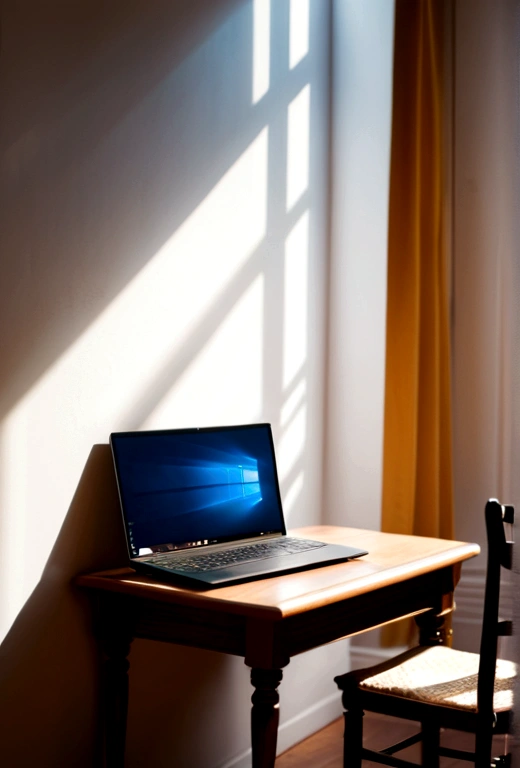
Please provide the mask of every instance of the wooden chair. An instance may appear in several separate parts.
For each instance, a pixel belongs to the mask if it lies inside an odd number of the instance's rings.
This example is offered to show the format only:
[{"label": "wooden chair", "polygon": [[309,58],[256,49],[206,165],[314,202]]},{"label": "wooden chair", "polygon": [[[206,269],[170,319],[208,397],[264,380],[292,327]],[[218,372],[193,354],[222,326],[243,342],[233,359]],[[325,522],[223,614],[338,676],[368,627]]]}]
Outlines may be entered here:
[{"label": "wooden chair", "polygon": [[[394,754],[420,741],[422,748],[422,767],[439,768],[439,756],[472,761],[477,768],[486,768],[510,765],[510,754],[492,757],[492,736],[509,732],[512,710],[512,690],[517,667],[513,662],[497,659],[498,636],[512,634],[512,622],[498,620],[501,568],[511,569],[513,544],[506,540],[505,524],[514,524],[514,508],[492,499],[487,502],[485,512],[488,552],[483,621],[479,654],[459,651],[443,645],[413,648],[384,663],[336,677],[335,681],[343,692],[342,699],[345,711],[344,768],[361,768],[363,758],[399,768],[417,765],[407,760],[396,758]],[[363,711],[385,714],[421,723],[420,732],[379,752],[363,747]],[[441,727],[475,733],[475,752],[453,749],[439,746]]]}]

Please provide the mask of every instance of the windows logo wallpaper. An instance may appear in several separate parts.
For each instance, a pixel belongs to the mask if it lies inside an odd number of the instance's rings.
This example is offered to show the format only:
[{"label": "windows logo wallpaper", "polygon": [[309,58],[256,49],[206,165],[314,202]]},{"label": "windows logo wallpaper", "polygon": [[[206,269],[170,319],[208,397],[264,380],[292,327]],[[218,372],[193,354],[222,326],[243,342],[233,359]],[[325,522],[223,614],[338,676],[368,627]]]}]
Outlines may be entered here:
[{"label": "windows logo wallpaper", "polygon": [[134,554],[208,544],[251,535],[283,530],[283,524],[269,426],[256,425],[247,428],[226,430],[114,435],[113,440],[124,512],[127,520],[131,549]]}]

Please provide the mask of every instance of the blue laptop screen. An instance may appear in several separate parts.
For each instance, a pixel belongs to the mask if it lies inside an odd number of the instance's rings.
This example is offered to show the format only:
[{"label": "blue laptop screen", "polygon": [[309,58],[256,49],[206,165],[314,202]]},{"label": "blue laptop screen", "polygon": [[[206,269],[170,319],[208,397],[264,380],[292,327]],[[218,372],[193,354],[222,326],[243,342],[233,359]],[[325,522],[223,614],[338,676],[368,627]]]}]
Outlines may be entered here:
[{"label": "blue laptop screen", "polygon": [[112,433],[111,442],[129,549],[132,556],[204,545],[275,532],[285,532],[281,507],[270,425],[260,425],[211,429]]}]

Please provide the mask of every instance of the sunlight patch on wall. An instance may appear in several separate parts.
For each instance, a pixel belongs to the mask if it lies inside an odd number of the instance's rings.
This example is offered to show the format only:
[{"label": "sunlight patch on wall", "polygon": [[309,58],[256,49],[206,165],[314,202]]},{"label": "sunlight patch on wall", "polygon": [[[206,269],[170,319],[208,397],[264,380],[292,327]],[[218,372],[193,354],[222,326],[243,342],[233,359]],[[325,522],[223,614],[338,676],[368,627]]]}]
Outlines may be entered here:
[{"label": "sunlight patch on wall", "polygon": [[13,513],[2,517],[0,541],[0,643],[20,609],[25,593],[24,584],[25,568],[24,564],[27,551],[27,491],[29,483],[27,432],[27,415],[24,409],[15,408],[3,422],[0,433],[0,488],[4,503],[3,510],[9,510]]},{"label": "sunlight patch on wall", "polygon": [[[0,594],[0,623],[7,627],[37,583],[62,524],[93,443],[106,442],[112,430],[140,428],[153,411],[153,425],[171,427],[180,422],[197,424],[258,419],[261,413],[263,292],[261,265],[250,260],[266,233],[268,128],[264,129],[186,220],[156,254],[24,396],[2,425],[2,472],[0,494],[2,513],[2,551]],[[45,516],[45,525],[25,526],[24,520],[35,520],[35,516]],[[175,392],[174,411],[169,406],[169,391]],[[23,558],[30,543],[31,559]],[[30,539],[38,529],[38,543]]]},{"label": "sunlight patch on wall", "polygon": [[300,471],[283,496],[282,502],[283,504],[283,509],[286,523],[290,521],[291,513],[294,510],[302,492],[304,483],[304,472]]},{"label": "sunlight patch on wall", "polygon": [[290,29],[289,52],[289,66],[291,70],[309,53],[309,0],[290,0]]},{"label": "sunlight patch on wall", "polygon": [[280,438],[277,449],[277,463],[279,476],[281,483],[285,480],[298,461],[303,456],[304,451],[307,427],[307,405],[303,403],[299,410],[295,413],[291,422]]},{"label": "sunlight patch on wall", "polygon": [[[280,422],[281,432],[277,453],[279,476],[282,483],[288,479],[304,455],[307,429],[307,410],[306,397],[307,383],[303,374],[308,351],[308,278],[309,242],[309,210],[303,213],[287,236],[285,244],[284,265],[283,378],[284,401],[280,413]],[[301,470],[284,494],[284,509],[288,512],[293,508],[300,494],[304,479]]]},{"label": "sunlight patch on wall", "polygon": [[283,346],[283,383],[284,389],[288,386],[304,363],[307,355],[307,337],[308,333],[307,320],[308,288],[309,228],[309,214],[307,210],[300,218],[287,237],[285,245],[284,287],[284,323]]},{"label": "sunlight patch on wall", "polygon": [[305,399],[306,393],[306,379],[302,379],[288,396],[282,405],[280,415],[280,424],[283,430],[290,422],[299,408],[300,408]]},{"label": "sunlight patch on wall", "polygon": [[[55,385],[65,400],[72,384],[75,392],[86,390],[96,398],[95,405],[99,420],[115,422],[127,416],[129,409],[163,372],[188,342],[191,334],[203,324],[208,335],[213,334],[212,305],[245,265],[266,232],[267,174],[267,128],[257,138],[175,233],[45,376],[42,386],[52,389]],[[237,284],[236,297],[248,286],[245,279]],[[88,363],[92,358],[98,361],[95,370]]]},{"label": "sunlight patch on wall", "polygon": [[306,84],[299,93],[289,105],[288,110],[287,157],[287,210],[290,210],[307,189],[309,184],[310,121],[310,85]]},{"label": "sunlight patch on wall", "polygon": [[142,425],[143,428],[152,429],[167,425],[172,427],[225,425],[235,423],[251,423],[259,420],[262,409],[262,387],[263,309],[264,293],[263,276],[259,275],[254,282],[232,309],[205,346],[175,384]]},{"label": "sunlight patch on wall", "polygon": [[252,103],[255,104],[269,91],[270,77],[270,0],[253,0],[253,72],[252,95]]}]

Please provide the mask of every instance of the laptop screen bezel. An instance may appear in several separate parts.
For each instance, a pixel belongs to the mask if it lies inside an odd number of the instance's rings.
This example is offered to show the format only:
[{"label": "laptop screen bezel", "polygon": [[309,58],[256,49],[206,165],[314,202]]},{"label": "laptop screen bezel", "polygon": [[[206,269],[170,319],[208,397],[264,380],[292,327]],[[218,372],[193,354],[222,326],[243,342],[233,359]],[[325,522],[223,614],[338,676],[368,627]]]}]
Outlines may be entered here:
[{"label": "laptop screen bezel", "polygon": [[[121,486],[117,442],[118,438],[142,439],[148,436],[173,435],[184,435],[221,432],[225,433],[229,432],[262,428],[266,430],[269,440],[272,462],[273,477],[281,527],[267,531],[249,532],[227,537],[221,537],[207,544],[202,543],[196,547],[202,549],[235,541],[247,540],[275,535],[286,535],[286,529],[279,483],[272,429],[270,423],[254,423],[237,425],[149,430],[121,431],[111,433],[109,438],[122,517],[128,554],[131,560],[140,560],[140,556],[133,553],[129,533],[129,522],[123,490]],[[186,551],[182,547],[171,551]],[[171,542],[163,542],[165,546]]]}]

